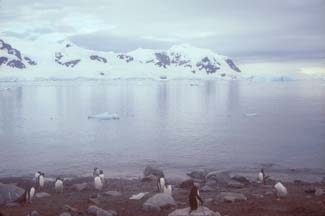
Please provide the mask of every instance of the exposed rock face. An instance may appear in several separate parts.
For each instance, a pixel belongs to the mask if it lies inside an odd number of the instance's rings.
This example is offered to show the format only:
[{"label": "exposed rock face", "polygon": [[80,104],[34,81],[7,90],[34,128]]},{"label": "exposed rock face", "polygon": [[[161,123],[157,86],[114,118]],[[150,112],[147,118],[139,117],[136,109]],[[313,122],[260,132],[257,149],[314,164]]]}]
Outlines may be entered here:
[{"label": "exposed rock face", "polygon": [[13,48],[10,44],[9,44],[0,39],[0,66],[3,65],[10,66],[8,67],[22,69],[26,68],[26,64],[33,66],[37,65],[37,63],[30,58],[25,56],[24,58],[21,53],[18,49]]},{"label": "exposed rock face", "polygon": [[147,200],[143,205],[143,210],[146,211],[151,211],[155,212],[156,211],[160,211],[161,208],[169,208],[177,205],[175,201],[171,195],[164,193],[159,193],[157,194],[156,194]]},{"label": "exposed rock face", "polygon": [[96,55],[91,55],[90,58],[91,60],[95,60],[103,63],[107,63],[107,59],[103,57]]},{"label": "exposed rock face", "polygon": [[190,214],[190,208],[188,207],[189,208],[178,209],[169,214],[168,216],[221,216],[221,214],[217,212],[214,212],[208,208],[203,206],[202,206],[197,209],[198,210],[192,211]]},{"label": "exposed rock face", "polygon": [[164,52],[160,52],[162,53],[155,53],[155,56],[158,61],[158,62],[154,64],[160,66],[158,67],[162,67],[166,68],[169,64],[170,65],[171,62],[169,56]]},{"label": "exposed rock face", "polygon": [[205,171],[201,171],[202,170],[198,171],[193,171],[189,173],[186,174],[192,178],[197,179],[204,180],[207,174],[207,172]]},{"label": "exposed rock face", "polygon": [[120,54],[116,56],[119,57],[117,58],[124,60],[128,63],[134,60],[135,59],[131,56],[123,54]]},{"label": "exposed rock face", "polygon": [[235,70],[237,72],[241,72],[241,71],[234,63],[231,59],[226,59],[225,62],[229,65],[231,69]]},{"label": "exposed rock face", "polygon": [[18,68],[21,69],[26,68],[25,64],[18,60],[12,60],[8,62],[7,65],[14,68]]},{"label": "exposed rock face", "polygon": [[207,74],[214,73],[221,68],[215,65],[219,65],[221,64],[217,62],[216,59],[211,60],[207,57],[204,57],[201,61],[196,64],[196,65],[199,69],[200,70],[204,69],[205,70]]},{"label": "exposed rock face", "polygon": [[4,184],[0,183],[0,205],[2,205],[8,203],[13,202],[16,200],[24,193],[24,189],[23,189],[12,184]]},{"label": "exposed rock face", "polygon": [[65,65],[64,66],[73,68],[74,67],[82,60],[78,59],[72,60],[64,62],[63,63],[62,59],[64,56],[61,52],[57,52],[55,55],[55,62],[56,62],[61,65]]}]

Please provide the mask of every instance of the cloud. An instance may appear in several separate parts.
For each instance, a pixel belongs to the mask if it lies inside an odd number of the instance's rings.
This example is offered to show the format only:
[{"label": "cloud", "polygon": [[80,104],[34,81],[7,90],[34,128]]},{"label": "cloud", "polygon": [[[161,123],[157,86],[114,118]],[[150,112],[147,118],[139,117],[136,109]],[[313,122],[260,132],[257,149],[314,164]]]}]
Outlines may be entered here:
[{"label": "cloud", "polygon": [[204,0],[200,1],[194,0],[139,0],[135,1],[119,0],[99,0],[95,1],[79,0],[45,0],[32,3],[24,0],[3,0],[1,4],[0,23],[1,34],[4,34],[28,39],[43,38],[55,39],[69,37],[82,46],[93,49],[104,49],[113,48],[117,51],[127,51],[138,47],[149,48],[164,48],[175,43],[190,43],[200,47],[209,48],[221,53],[234,56],[241,59],[262,58],[323,58],[325,54],[325,27],[323,23],[325,19],[325,0],[270,0],[266,1],[254,0],[243,1],[231,0]]}]

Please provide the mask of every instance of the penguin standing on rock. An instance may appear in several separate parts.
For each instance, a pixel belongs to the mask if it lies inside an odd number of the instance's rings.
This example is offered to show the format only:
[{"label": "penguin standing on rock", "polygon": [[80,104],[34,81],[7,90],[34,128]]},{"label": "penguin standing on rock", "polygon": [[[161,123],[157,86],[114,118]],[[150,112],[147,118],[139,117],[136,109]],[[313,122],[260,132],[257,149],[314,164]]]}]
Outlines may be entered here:
[{"label": "penguin standing on rock", "polygon": [[104,174],[103,170],[99,170],[99,175],[98,175],[101,179],[104,184]]},{"label": "penguin standing on rock", "polygon": [[198,185],[196,184],[195,183],[192,187],[192,188],[189,195],[189,198],[190,210],[191,208],[190,212],[194,210],[198,209],[200,202],[202,206],[203,205],[203,201],[200,196],[199,193]]},{"label": "penguin standing on rock", "polygon": [[158,192],[163,193],[165,188],[166,181],[165,180],[164,175],[160,175],[157,180],[157,188]]},{"label": "penguin standing on rock", "polygon": [[94,178],[94,185],[96,190],[102,190],[104,183],[101,177],[99,175],[95,177]]},{"label": "penguin standing on rock", "polygon": [[16,200],[14,201],[21,204],[24,204],[31,203],[33,196],[34,198],[35,192],[35,188],[33,187],[26,189],[24,193]]},{"label": "penguin standing on rock", "polygon": [[56,192],[58,193],[62,193],[63,191],[64,186],[63,181],[65,181],[61,178],[59,177],[55,180],[54,187]]},{"label": "penguin standing on rock", "polygon": [[40,188],[44,187],[45,181],[45,174],[42,172],[39,171],[35,173],[35,176],[37,187]]},{"label": "penguin standing on rock", "polygon": [[258,175],[258,179],[261,183],[262,181],[265,186],[266,183],[267,178],[269,178],[269,176],[266,176],[264,170],[265,169],[261,169],[261,170]]},{"label": "penguin standing on rock", "polygon": [[93,176],[94,178],[100,174],[99,172],[101,171],[96,167],[95,167],[93,171]]}]

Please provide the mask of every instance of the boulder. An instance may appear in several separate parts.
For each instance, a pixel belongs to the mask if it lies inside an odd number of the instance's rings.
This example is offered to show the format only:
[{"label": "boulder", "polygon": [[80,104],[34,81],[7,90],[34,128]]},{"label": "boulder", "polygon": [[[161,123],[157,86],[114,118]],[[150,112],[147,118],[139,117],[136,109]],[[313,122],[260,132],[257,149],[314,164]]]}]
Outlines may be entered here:
[{"label": "boulder", "polygon": [[108,192],[104,192],[104,195],[116,197],[116,196],[120,196],[123,194],[117,191],[106,191]]},{"label": "boulder", "polygon": [[70,212],[79,213],[80,211],[76,208],[72,207],[69,205],[65,205],[63,209],[66,211]]},{"label": "boulder", "polygon": [[170,213],[168,216],[220,216],[222,215],[218,212],[214,212],[208,208],[203,206],[200,206],[198,209],[191,212],[189,207],[181,209],[178,209]]},{"label": "boulder", "polygon": [[164,193],[159,193],[157,194],[156,194],[147,200],[143,205],[143,210],[146,211],[152,211],[157,212],[155,211],[160,211],[161,208],[169,208],[177,205],[175,201],[171,195]]},{"label": "boulder", "polygon": [[87,183],[80,183],[78,184],[74,184],[72,187],[73,189],[79,192],[80,192],[86,189],[87,187]]},{"label": "boulder", "polygon": [[234,180],[230,180],[227,184],[227,187],[232,188],[243,188],[245,185],[242,183],[238,182]]},{"label": "boulder", "polygon": [[115,216],[118,214],[115,211],[111,210],[105,210],[101,208],[94,205],[92,205],[88,207],[87,212],[89,215],[98,216]]},{"label": "boulder", "polygon": [[12,184],[4,184],[0,183],[0,205],[2,205],[8,203],[13,202],[19,198],[21,196],[22,196],[25,190],[22,188],[16,186]]},{"label": "boulder", "polygon": [[205,192],[210,192],[215,190],[212,186],[206,185],[204,186],[200,189],[200,191]]},{"label": "boulder", "polygon": [[180,189],[181,188],[191,188],[192,187],[194,183],[193,179],[187,179],[183,181],[179,184]]},{"label": "boulder", "polygon": [[226,185],[231,179],[231,178],[228,172],[221,172],[213,171],[215,172],[211,172],[207,174],[206,179],[211,180],[215,180],[218,185]]},{"label": "boulder", "polygon": [[151,175],[146,176],[141,179],[142,182],[148,182],[157,181],[158,177],[154,175],[150,174]]},{"label": "boulder", "polygon": [[71,214],[67,212],[64,212],[59,215],[61,216],[71,216]]},{"label": "boulder", "polygon": [[50,194],[45,192],[39,192],[35,194],[35,197],[40,198],[50,197]]},{"label": "boulder", "polygon": [[34,210],[28,215],[31,216],[40,216],[40,212],[39,214],[36,210]]},{"label": "boulder", "polygon": [[144,171],[144,176],[146,177],[150,175],[152,175],[158,177],[164,175],[163,171],[161,169],[154,167],[153,167],[149,165],[149,166],[146,167]]},{"label": "boulder", "polygon": [[242,201],[246,201],[247,199],[247,198],[244,194],[240,193],[230,192],[221,192],[221,193],[217,195],[215,200],[218,200],[222,202],[231,202]]},{"label": "boulder", "polygon": [[188,176],[194,179],[204,180],[207,174],[207,172],[205,171],[193,171],[189,173],[187,173]]},{"label": "boulder", "polygon": [[236,175],[232,177],[232,179],[243,184],[250,184],[250,181],[245,177],[240,175]]}]

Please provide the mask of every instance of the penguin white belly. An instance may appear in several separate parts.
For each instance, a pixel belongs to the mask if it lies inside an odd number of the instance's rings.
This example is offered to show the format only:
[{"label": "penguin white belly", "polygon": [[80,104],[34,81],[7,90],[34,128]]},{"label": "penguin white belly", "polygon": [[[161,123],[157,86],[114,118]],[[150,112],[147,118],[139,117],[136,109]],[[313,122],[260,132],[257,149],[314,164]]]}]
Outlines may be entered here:
[{"label": "penguin white belly", "polygon": [[282,197],[286,197],[288,194],[288,192],[285,186],[280,182],[279,182],[273,187],[275,187],[277,194],[277,195],[279,198]]},{"label": "penguin white belly", "polygon": [[45,181],[44,176],[41,175],[37,178],[39,178],[38,183],[39,181],[39,185],[40,187],[44,187]]},{"label": "penguin white belly", "polygon": [[100,190],[103,188],[103,183],[100,177],[98,176],[94,178],[94,183],[95,189]]},{"label": "penguin white belly", "polygon": [[62,194],[63,190],[63,181],[59,180],[58,179],[55,183],[55,188],[56,192],[61,192]]},{"label": "penguin white belly", "polygon": [[162,192],[164,190],[165,186],[165,179],[164,178],[160,178],[160,185]]},{"label": "penguin white belly", "polygon": [[258,176],[258,180],[261,182],[263,182],[264,177],[262,172],[259,172]]},{"label": "penguin white belly", "polygon": [[103,183],[105,179],[104,177],[104,174],[100,174],[99,176],[102,181]]},{"label": "penguin white belly", "polygon": [[36,188],[32,187],[29,192],[29,201],[31,201],[35,194],[35,189]]},{"label": "penguin white belly", "polygon": [[164,193],[168,194],[172,196],[172,186],[171,185],[167,185],[167,187],[164,187]]}]

